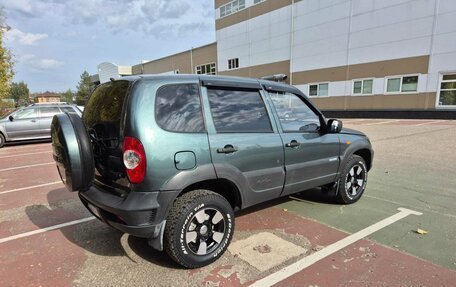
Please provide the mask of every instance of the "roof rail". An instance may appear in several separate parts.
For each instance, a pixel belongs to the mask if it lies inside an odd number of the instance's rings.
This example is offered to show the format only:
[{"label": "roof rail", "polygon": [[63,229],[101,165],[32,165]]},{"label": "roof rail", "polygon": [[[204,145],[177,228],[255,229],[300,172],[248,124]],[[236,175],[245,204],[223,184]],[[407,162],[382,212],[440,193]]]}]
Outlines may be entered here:
[{"label": "roof rail", "polygon": [[71,103],[65,102],[43,102],[39,103],[33,103],[28,106],[43,105],[68,105]]}]

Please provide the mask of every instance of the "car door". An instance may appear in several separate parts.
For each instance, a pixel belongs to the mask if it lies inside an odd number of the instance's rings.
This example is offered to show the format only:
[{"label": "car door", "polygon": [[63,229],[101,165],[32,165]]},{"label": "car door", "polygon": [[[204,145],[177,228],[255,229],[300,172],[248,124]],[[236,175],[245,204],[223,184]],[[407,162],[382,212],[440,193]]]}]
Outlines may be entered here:
[{"label": "car door", "polygon": [[59,107],[40,107],[39,129],[39,136],[42,137],[50,137],[51,135],[51,127],[52,119],[54,115],[62,113]]},{"label": "car door", "polygon": [[26,107],[15,112],[10,119],[10,121],[5,123],[5,128],[9,138],[12,140],[29,139],[34,137],[39,130],[38,113],[38,107]]},{"label": "car door", "polygon": [[209,141],[211,154],[217,177],[229,180],[237,185],[241,192],[244,207],[278,197],[282,190],[285,177],[284,168],[284,150],[280,136],[270,120],[272,115],[266,108],[263,97],[260,92],[261,87],[259,84],[250,86],[239,83],[231,83],[233,87],[230,87],[229,83],[222,83],[218,87],[217,83],[211,82],[207,88],[203,88],[203,98],[207,120]]},{"label": "car door", "polygon": [[275,115],[279,125],[280,134],[284,143],[285,151],[285,162],[286,178],[284,188],[282,195],[287,195],[326,184],[334,181],[339,167],[339,139],[337,134],[323,133],[324,128],[320,125],[325,124],[322,119],[310,105],[303,96],[296,93],[269,91],[269,101],[276,111]]}]

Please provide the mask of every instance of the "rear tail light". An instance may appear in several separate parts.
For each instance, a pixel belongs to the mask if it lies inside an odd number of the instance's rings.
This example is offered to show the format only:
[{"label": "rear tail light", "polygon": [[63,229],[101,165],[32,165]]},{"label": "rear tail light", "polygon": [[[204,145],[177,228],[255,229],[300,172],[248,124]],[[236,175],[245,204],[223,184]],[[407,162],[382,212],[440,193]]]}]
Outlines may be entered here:
[{"label": "rear tail light", "polygon": [[125,137],[123,145],[123,162],[126,168],[127,175],[131,183],[141,183],[145,177],[146,169],[146,157],[143,145],[138,139],[131,137]]}]

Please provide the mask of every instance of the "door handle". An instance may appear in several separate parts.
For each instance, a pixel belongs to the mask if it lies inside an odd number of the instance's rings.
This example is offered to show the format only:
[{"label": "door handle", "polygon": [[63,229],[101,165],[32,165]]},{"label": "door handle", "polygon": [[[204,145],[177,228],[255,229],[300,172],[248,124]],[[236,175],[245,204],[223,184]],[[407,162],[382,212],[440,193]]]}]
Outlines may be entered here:
[{"label": "door handle", "polygon": [[31,122],[36,122],[36,120],[31,120]]},{"label": "door handle", "polygon": [[235,151],[239,150],[231,145],[225,145],[225,147],[223,148],[219,148],[217,149],[217,153],[222,153],[227,154],[237,152]]},{"label": "door handle", "polygon": [[295,148],[300,146],[300,143],[295,140],[293,140],[290,142],[285,144],[286,148],[287,147]]}]

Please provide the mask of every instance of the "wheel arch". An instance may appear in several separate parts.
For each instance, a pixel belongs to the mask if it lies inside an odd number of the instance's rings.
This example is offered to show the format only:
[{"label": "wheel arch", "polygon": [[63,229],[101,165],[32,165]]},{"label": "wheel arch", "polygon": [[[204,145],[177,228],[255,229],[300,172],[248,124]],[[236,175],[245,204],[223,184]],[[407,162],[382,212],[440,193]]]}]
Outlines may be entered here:
[{"label": "wheel arch", "polygon": [[363,158],[366,164],[368,172],[371,169],[372,165],[372,153],[369,149],[365,148],[361,148],[363,149],[359,149],[354,152],[353,151],[353,155],[357,155]]},{"label": "wheel arch", "polygon": [[212,191],[222,196],[229,202],[233,209],[233,210],[237,210],[242,208],[242,204],[243,202],[241,193],[239,189],[236,184],[231,181],[227,179],[221,178],[215,178],[217,179],[212,179],[196,182],[191,184],[184,188],[180,194],[176,197],[179,197],[188,192],[197,189],[204,189]]}]

